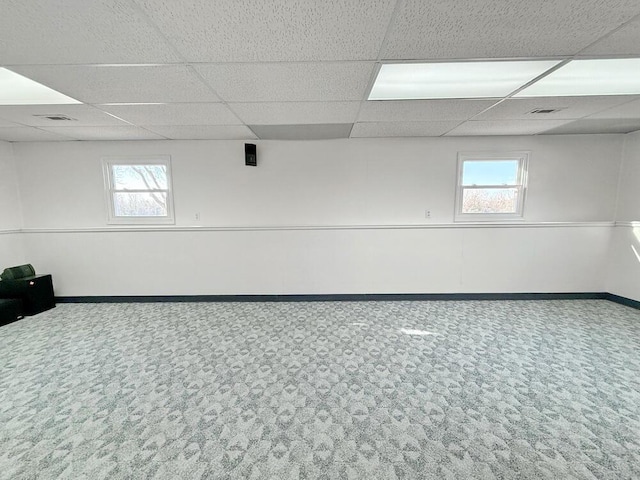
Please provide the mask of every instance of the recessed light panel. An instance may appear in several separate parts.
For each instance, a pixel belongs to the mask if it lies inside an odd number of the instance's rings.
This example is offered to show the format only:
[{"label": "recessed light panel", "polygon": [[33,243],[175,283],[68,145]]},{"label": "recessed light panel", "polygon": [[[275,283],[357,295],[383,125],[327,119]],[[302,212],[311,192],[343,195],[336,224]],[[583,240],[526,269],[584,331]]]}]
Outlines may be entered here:
[{"label": "recessed light panel", "polygon": [[489,98],[504,97],[527,83],[559,63],[555,60],[545,61],[505,61],[438,63],[406,63],[382,65],[370,94],[369,100],[437,99],[442,98]]},{"label": "recessed light panel", "polygon": [[640,94],[640,58],[627,58],[625,59],[601,59],[575,60],[570,62],[518,93],[515,97],[583,96]]},{"label": "recessed light panel", "polygon": [[25,77],[14,72],[4,68],[0,68],[0,105],[33,105],[56,104],[80,104],[81,102]]}]

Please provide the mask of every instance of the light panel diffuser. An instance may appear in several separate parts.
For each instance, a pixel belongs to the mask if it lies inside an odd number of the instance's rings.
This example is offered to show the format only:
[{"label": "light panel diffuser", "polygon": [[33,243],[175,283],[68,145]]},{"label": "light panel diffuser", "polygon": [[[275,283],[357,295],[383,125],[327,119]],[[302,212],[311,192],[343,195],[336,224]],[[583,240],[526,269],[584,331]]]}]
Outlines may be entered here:
[{"label": "light panel diffuser", "polygon": [[508,95],[559,63],[557,60],[542,60],[540,61],[498,61],[439,63],[403,63],[382,65],[368,99],[370,100],[440,99],[447,98],[496,98]]},{"label": "light panel diffuser", "polygon": [[573,60],[515,95],[516,97],[582,96],[640,94],[640,58],[628,58],[624,59],[595,59]]},{"label": "light panel diffuser", "polygon": [[0,105],[33,105],[56,104],[80,104],[81,102],[34,81],[5,68],[0,68]]}]

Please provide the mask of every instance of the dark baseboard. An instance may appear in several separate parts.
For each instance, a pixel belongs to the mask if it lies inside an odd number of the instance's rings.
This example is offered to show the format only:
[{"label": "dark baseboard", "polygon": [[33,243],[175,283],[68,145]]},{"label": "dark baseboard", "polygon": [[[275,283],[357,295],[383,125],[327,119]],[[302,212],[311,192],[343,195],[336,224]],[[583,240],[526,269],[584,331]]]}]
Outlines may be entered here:
[{"label": "dark baseboard", "polygon": [[[310,302],[333,301],[396,301],[437,300],[545,300],[606,299],[618,301],[610,297],[624,298],[601,292],[571,292],[567,293],[461,293],[411,294],[318,294],[286,295],[205,295],[151,296],[69,296],[56,298],[57,303],[145,303],[168,302]],[[634,300],[625,299],[630,302]]]},{"label": "dark baseboard", "polygon": [[640,309],[640,301],[635,300],[624,297],[609,293],[605,293],[605,299],[623,305],[631,307],[636,309]]}]

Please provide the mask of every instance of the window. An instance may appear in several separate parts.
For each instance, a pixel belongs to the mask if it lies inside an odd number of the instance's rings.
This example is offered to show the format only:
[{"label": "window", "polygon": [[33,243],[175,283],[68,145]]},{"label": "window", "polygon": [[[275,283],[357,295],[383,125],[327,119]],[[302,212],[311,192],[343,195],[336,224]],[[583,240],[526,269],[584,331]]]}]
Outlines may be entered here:
[{"label": "window", "polygon": [[510,152],[491,154],[484,153],[480,154],[460,153],[458,157],[458,174],[455,221],[486,221],[504,219],[522,219],[527,176],[528,152]]},{"label": "window", "polygon": [[174,223],[173,204],[172,199],[170,157],[165,156],[145,157],[107,158],[103,160],[103,164],[108,206],[108,223],[149,224]]}]

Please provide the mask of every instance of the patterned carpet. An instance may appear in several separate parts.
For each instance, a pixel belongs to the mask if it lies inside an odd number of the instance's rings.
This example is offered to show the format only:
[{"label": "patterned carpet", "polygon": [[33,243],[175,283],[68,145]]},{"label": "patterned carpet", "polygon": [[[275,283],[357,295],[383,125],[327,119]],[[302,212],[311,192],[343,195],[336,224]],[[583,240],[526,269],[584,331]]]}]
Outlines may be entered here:
[{"label": "patterned carpet", "polygon": [[640,479],[640,311],[601,300],[578,301],[254,303],[64,304],[49,312],[0,328],[0,478],[5,479],[472,479]]}]

